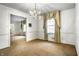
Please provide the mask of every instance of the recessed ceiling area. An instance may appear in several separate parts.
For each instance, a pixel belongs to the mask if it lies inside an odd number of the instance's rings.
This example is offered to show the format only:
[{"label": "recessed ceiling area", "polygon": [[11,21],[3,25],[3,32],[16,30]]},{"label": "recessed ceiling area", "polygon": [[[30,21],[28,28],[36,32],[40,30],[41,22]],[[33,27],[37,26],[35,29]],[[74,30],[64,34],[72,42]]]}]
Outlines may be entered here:
[{"label": "recessed ceiling area", "polygon": [[[55,10],[64,10],[68,9],[73,8],[75,7],[75,3],[36,3],[36,9],[37,11],[41,11],[41,13],[44,13],[49,12]],[[30,13],[29,12],[29,11],[34,9],[35,7],[35,3],[0,3],[0,4],[13,8],[20,10],[24,12]]]}]

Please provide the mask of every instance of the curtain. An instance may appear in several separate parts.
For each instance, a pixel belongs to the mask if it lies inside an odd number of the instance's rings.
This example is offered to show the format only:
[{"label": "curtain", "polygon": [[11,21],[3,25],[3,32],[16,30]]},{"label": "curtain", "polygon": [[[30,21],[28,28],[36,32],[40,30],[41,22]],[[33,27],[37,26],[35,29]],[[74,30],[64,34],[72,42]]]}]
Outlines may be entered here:
[{"label": "curtain", "polygon": [[60,25],[61,27],[60,20],[60,11],[59,10],[55,10],[55,11],[45,14],[43,14],[44,24],[44,39],[47,40],[48,38],[47,30],[46,26],[47,28],[46,24],[47,20],[53,18],[55,19],[55,40],[58,44],[59,43],[61,42],[60,37]]},{"label": "curtain", "polygon": [[61,43],[60,34],[60,25],[61,27],[60,18],[60,11],[58,9],[57,12],[56,10],[54,14],[55,24],[56,22],[55,27],[55,41],[59,43]]},{"label": "curtain", "polygon": [[44,23],[43,27],[44,31],[44,40],[48,40],[47,28],[46,24],[47,18],[46,14],[43,15]]}]

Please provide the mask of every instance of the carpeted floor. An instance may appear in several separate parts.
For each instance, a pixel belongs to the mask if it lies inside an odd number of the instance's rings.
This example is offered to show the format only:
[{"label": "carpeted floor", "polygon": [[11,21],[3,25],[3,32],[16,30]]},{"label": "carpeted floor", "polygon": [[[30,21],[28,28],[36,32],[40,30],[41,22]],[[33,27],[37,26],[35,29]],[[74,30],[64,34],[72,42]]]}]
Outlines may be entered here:
[{"label": "carpeted floor", "polygon": [[35,40],[28,42],[27,42],[23,39],[21,40],[15,40],[11,43],[11,47],[3,49],[0,50],[0,55],[5,56],[76,56],[77,55],[76,52],[75,47],[71,45],[61,44],[59,44],[51,42],[40,40]]}]

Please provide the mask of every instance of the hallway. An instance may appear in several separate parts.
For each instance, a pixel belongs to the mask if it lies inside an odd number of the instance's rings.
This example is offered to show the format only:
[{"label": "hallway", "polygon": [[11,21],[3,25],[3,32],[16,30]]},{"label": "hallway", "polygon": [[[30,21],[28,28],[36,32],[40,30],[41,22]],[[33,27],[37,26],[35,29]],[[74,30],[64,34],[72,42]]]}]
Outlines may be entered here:
[{"label": "hallway", "polygon": [[75,47],[70,45],[62,44],[58,44],[51,42],[39,40],[35,40],[28,42],[24,41],[26,40],[21,39],[19,40],[14,40],[12,43],[10,48],[7,48],[0,50],[0,55],[7,56],[76,56],[77,55],[76,52]]}]

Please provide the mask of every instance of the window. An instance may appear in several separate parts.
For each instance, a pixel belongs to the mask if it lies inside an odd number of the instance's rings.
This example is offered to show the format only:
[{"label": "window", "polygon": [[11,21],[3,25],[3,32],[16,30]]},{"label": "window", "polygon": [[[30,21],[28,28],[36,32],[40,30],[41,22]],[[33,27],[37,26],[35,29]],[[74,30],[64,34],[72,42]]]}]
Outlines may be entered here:
[{"label": "window", "polygon": [[55,22],[54,18],[47,20],[47,33],[55,33]]}]

